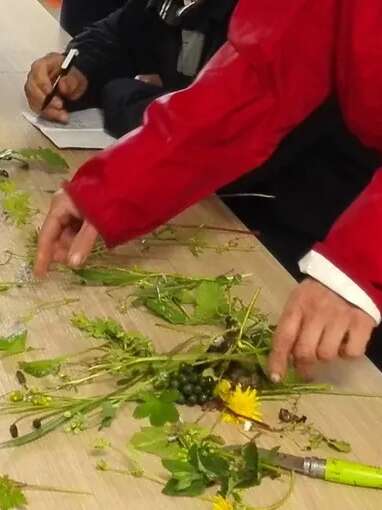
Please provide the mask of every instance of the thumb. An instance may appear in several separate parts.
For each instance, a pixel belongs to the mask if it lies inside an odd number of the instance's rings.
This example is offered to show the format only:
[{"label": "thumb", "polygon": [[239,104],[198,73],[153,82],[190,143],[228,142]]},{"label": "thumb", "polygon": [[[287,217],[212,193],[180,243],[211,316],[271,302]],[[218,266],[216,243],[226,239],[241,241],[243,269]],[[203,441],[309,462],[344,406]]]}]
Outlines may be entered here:
[{"label": "thumb", "polygon": [[73,240],[72,245],[69,251],[67,261],[69,266],[74,268],[79,266],[83,264],[86,260],[90,254],[97,239],[98,233],[96,229],[89,223],[85,220],[83,223],[81,228],[78,233]]}]

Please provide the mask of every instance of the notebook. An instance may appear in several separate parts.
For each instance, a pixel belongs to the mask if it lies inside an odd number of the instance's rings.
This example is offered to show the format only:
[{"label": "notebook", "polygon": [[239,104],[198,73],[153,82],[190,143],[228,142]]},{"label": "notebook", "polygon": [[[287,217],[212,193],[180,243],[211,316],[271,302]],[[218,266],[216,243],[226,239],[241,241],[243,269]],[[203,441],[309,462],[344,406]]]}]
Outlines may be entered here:
[{"label": "notebook", "polygon": [[69,121],[66,125],[46,120],[31,112],[22,112],[24,118],[38,129],[60,149],[72,148],[83,149],[103,149],[111,145],[116,142],[115,138],[106,133],[103,127],[103,120],[102,111],[95,108],[83,110],[69,113]]}]

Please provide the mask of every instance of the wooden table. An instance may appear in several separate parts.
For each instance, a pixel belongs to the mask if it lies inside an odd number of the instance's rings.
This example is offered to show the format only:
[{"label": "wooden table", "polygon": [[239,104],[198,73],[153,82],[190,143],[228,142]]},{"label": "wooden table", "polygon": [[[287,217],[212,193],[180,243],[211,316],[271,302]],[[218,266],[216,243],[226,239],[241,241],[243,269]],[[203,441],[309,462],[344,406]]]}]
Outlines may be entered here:
[{"label": "wooden table", "polygon": [[[95,497],[65,496],[48,493],[29,493],[30,510],[100,510],[106,508],[144,510],[154,502],[157,509],[176,509],[180,503],[185,510],[208,508],[206,503],[191,499],[175,500],[161,495],[158,487],[148,482],[96,471],[89,449],[96,432],[88,431],[77,437],[58,432],[32,445],[14,450],[0,450],[0,471],[27,482],[77,488],[92,492]],[[32,61],[46,52],[62,48],[67,38],[59,29],[55,20],[34,0],[0,0],[0,146],[15,148],[26,146],[49,146],[47,140],[21,118],[21,111],[26,107],[22,89],[26,73]],[[85,340],[68,323],[74,308],[80,308],[95,316],[109,315],[121,321],[127,329],[138,329],[155,340],[160,349],[167,349],[178,340],[179,336],[156,327],[154,319],[141,310],[132,310],[126,315],[118,314],[115,306],[102,289],[80,289],[55,272],[49,280],[35,290],[20,289],[1,295],[0,327],[15,320],[36,304],[66,297],[80,297],[80,304],[39,314],[29,325],[29,341],[32,346],[44,349],[43,357],[78,350]],[[257,287],[262,288],[260,305],[275,320],[295,282],[260,244],[256,241],[256,249],[248,253],[233,252],[218,254],[209,250],[196,259],[185,247],[155,249],[144,256],[133,243],[127,249],[127,262],[145,267],[192,274],[220,274],[233,269],[237,272],[253,274],[241,291],[247,299]],[[325,396],[312,396],[301,399],[300,408],[328,436],[349,439],[353,448],[352,458],[373,464],[382,464],[382,443],[380,437],[382,418],[382,400]],[[382,507],[382,492],[339,486],[299,477],[294,492],[284,509],[293,510],[320,510],[331,507],[337,510],[376,510]],[[352,363],[339,363],[320,370],[320,380],[333,383],[345,391],[382,393],[382,378],[377,369],[365,358]],[[36,223],[41,222],[42,214],[47,209],[50,195],[45,191],[57,188],[60,178],[37,170],[28,172],[12,167],[12,176],[20,187],[31,192],[34,204],[43,212],[36,217]],[[205,223],[232,228],[243,228],[239,221],[216,199],[210,199],[190,209],[177,220],[189,224]],[[268,481],[250,494],[252,506],[261,506],[274,502],[286,489],[281,483]],[[1,250],[10,249],[17,253],[24,253],[26,233],[1,223],[0,228]],[[122,444],[139,426],[127,410],[112,428],[111,437]],[[14,375],[17,358],[3,360],[0,381],[1,390],[5,392],[15,387]],[[73,170],[90,155],[84,151],[65,151],[64,155]],[[5,266],[0,266],[0,281],[13,278],[20,261],[15,260]],[[0,419],[0,440],[7,439],[9,420]],[[229,428],[227,438],[233,441],[239,437],[235,428]],[[283,440],[284,449],[297,452],[291,441]],[[211,242],[223,239],[217,234],[211,235]],[[266,408],[276,414],[277,404]],[[30,356],[41,357],[41,352]],[[265,438],[263,444],[272,444]]]}]

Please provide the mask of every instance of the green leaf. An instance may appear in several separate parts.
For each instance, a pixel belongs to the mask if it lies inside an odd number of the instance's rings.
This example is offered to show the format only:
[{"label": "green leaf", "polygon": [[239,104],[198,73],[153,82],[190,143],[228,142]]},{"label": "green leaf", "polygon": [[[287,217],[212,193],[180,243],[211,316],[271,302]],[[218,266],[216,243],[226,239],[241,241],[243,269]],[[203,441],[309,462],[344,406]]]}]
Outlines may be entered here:
[{"label": "green leaf", "polygon": [[190,484],[185,488],[182,487],[183,484],[178,480],[174,479],[170,479],[164,488],[162,493],[168,496],[183,497],[196,497],[204,493],[204,492],[207,487],[206,482],[201,478],[190,482]]},{"label": "green leaf", "polygon": [[145,274],[144,272],[136,272],[136,271],[118,268],[112,268],[97,266],[99,267],[91,267],[74,270],[72,271],[81,278],[82,283],[93,285],[115,286],[128,285],[133,284],[141,280]]},{"label": "green leaf", "polygon": [[170,323],[176,325],[182,325],[188,323],[188,317],[184,311],[176,304],[170,299],[166,298],[148,298],[143,301],[144,305],[153,313],[158,316]]},{"label": "green leaf", "polygon": [[329,447],[339,452],[348,453],[350,453],[352,449],[350,443],[347,442],[342,440],[330,439],[325,439],[326,442]]},{"label": "green leaf", "polygon": [[144,399],[144,403],[138,405],[134,412],[134,418],[143,418],[148,417],[152,426],[161,426],[167,423],[174,423],[178,421],[179,417],[178,411],[175,405],[175,401],[179,398],[179,393],[175,390],[164,391],[159,397],[151,394],[145,394],[141,397]]},{"label": "green leaf", "polygon": [[255,443],[251,442],[244,446],[242,450],[243,456],[245,463],[245,469],[250,472],[253,473],[257,474],[258,471],[259,461],[258,451],[256,446]]},{"label": "green leaf", "polygon": [[169,439],[170,430],[166,427],[144,427],[130,439],[130,444],[136,449],[162,458],[171,459],[176,459],[184,451],[177,442],[170,442]]},{"label": "green leaf", "polygon": [[110,401],[105,401],[102,406],[101,423],[99,429],[99,430],[110,427],[113,421],[117,414],[118,409],[119,405],[113,405]]},{"label": "green leaf", "polygon": [[204,281],[196,288],[196,305],[192,321],[193,322],[205,323],[218,318],[222,315],[228,312],[228,302],[224,287],[215,281]]},{"label": "green leaf", "polygon": [[9,194],[14,192],[17,190],[16,185],[13,180],[7,179],[0,179],[0,191],[5,194]]},{"label": "green leaf", "polygon": [[184,475],[194,474],[196,471],[194,466],[188,462],[180,460],[167,459],[163,459],[162,462],[163,467],[169,471],[174,475],[181,478]]},{"label": "green leaf", "polygon": [[234,471],[230,471],[227,478],[224,482],[224,495],[230,494],[237,489],[243,489],[251,487],[260,483],[259,470],[259,458],[256,445],[252,442],[245,445],[241,448],[241,457],[238,461],[238,465]]},{"label": "green leaf", "polygon": [[41,378],[45,377],[49,375],[57,375],[59,372],[64,358],[60,357],[61,358],[54,358],[50,359],[33,361],[29,362],[19,362],[19,368],[29,375],[30,375],[36,378]]},{"label": "green leaf", "polygon": [[162,462],[163,467],[171,473],[172,477],[166,486],[163,492],[168,495],[185,496],[195,496],[197,495],[206,488],[208,481],[200,471],[190,462],[183,460],[176,460],[164,459]]},{"label": "green leaf", "polygon": [[31,163],[36,162],[45,164],[50,170],[55,171],[61,171],[65,170],[69,168],[69,166],[64,158],[58,153],[54,151],[49,148],[42,148],[34,149],[26,148],[13,152],[16,156],[20,155],[24,159],[26,163]]},{"label": "green leaf", "polygon": [[5,352],[9,354],[18,354],[22,353],[26,350],[27,330],[22,330],[24,331],[5,337],[0,337],[0,351]]},{"label": "green leaf", "polygon": [[93,320],[89,319],[83,312],[72,315],[71,323],[81,331],[85,332],[90,336],[94,338],[107,340],[117,344],[125,351],[129,350],[139,354],[141,356],[151,355],[153,352],[153,346],[150,340],[142,334],[135,332],[127,332],[117,321],[108,318],[106,319],[97,318]]},{"label": "green leaf", "polygon": [[178,302],[185,305],[188,304],[195,304],[195,294],[193,291],[186,289],[179,289],[181,290],[177,291],[173,294],[174,298]]},{"label": "green leaf", "polygon": [[101,338],[109,340],[122,338],[126,333],[120,324],[112,319],[105,319],[97,318],[93,320],[89,319],[84,313],[80,312],[72,315],[71,323],[80,330],[87,333],[90,336],[94,338]]},{"label": "green leaf", "polygon": [[222,478],[226,475],[229,468],[229,463],[217,453],[209,453],[205,455],[199,455],[199,461],[204,470],[206,475],[210,478],[212,473],[212,475],[218,478]]},{"label": "green leaf", "polygon": [[2,202],[2,207],[7,218],[13,223],[17,226],[26,225],[24,224],[28,223],[32,215],[32,212],[30,204],[30,197],[28,193],[21,191],[15,191],[15,192],[7,194],[3,197]]},{"label": "green leaf", "polygon": [[18,483],[10,479],[8,476],[5,475],[0,477],[0,510],[7,510],[20,509],[26,505],[27,501],[25,496],[23,493],[21,488]]}]

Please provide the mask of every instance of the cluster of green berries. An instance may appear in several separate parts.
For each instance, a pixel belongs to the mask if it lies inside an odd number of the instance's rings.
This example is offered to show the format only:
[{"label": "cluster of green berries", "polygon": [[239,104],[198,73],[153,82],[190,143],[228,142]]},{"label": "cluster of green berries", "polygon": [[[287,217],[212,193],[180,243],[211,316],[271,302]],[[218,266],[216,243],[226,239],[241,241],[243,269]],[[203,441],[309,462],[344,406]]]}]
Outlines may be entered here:
[{"label": "cluster of green berries", "polygon": [[45,406],[49,406],[52,401],[52,397],[44,394],[39,391],[40,390],[31,389],[26,392],[19,390],[14,391],[9,394],[9,401],[13,403],[22,402],[22,401],[29,402],[33,405],[39,407]]},{"label": "cluster of green berries", "polygon": [[183,405],[185,404],[191,406],[198,405],[202,405],[208,402],[214,398],[214,389],[216,384],[213,378],[208,376],[206,377],[195,368],[188,364],[182,364],[179,369],[179,371],[171,375],[168,380],[166,385],[168,389],[176,389],[179,393],[179,397],[177,403]]},{"label": "cluster of green berries", "polygon": [[74,434],[78,434],[86,429],[85,418],[81,413],[77,413],[73,415],[70,411],[66,411],[64,414],[65,419],[66,418],[72,418],[68,425],[64,428],[64,432],[68,433],[70,432]]}]

